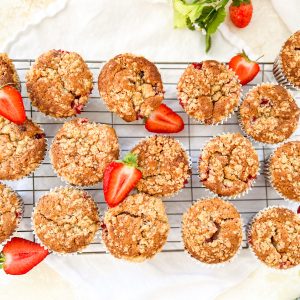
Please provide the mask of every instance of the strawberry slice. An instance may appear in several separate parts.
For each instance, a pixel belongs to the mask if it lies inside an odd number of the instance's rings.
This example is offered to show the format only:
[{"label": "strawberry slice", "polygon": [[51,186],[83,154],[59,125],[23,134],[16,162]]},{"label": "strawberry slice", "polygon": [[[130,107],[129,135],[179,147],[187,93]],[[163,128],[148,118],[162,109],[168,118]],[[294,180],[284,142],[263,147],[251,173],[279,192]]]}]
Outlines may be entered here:
[{"label": "strawberry slice", "polygon": [[0,115],[1,115],[5,118],[19,125],[24,123],[26,119],[25,109],[24,106],[21,94],[20,93],[17,89],[10,85],[6,85],[2,87],[0,87]]},{"label": "strawberry slice", "polygon": [[42,261],[42,260],[50,253],[38,244],[22,238],[14,237],[4,247],[1,254],[0,262],[1,266],[7,274],[14,275],[20,275],[25,274]]},{"label": "strawberry slice", "polygon": [[137,165],[137,159],[136,154],[128,153],[122,161],[115,161],[110,163],[106,168],[104,172],[103,188],[105,200],[109,207],[114,207],[124,200],[126,197],[135,186],[142,176],[142,174]]},{"label": "strawberry slice", "polygon": [[244,85],[253,80],[260,70],[259,64],[255,61],[251,61],[244,51],[243,52],[238,54],[231,59],[229,63],[229,67],[236,73],[239,78],[241,84]]},{"label": "strawberry slice", "polygon": [[184,129],[184,123],[181,117],[171,109],[167,106],[165,104],[161,104],[150,116],[146,121],[145,125],[146,129],[150,132],[159,133],[175,133],[179,132]]}]

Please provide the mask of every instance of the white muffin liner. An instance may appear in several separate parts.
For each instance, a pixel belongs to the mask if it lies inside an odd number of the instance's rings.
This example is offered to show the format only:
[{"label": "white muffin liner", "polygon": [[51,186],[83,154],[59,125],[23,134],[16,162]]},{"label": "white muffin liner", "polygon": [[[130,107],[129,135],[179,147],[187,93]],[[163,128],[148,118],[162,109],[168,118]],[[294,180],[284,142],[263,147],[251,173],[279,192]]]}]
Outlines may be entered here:
[{"label": "white muffin liner", "polygon": [[[201,182],[201,178],[199,170],[199,162],[203,151],[209,142],[216,138],[226,134],[235,134],[240,132],[233,132],[235,133],[227,132],[223,132],[217,135],[216,135],[208,140],[200,150],[200,153],[198,159],[198,164],[197,168],[198,174],[198,178],[200,182],[207,191],[208,191],[211,196],[220,198],[224,200],[230,200],[242,197],[248,194],[252,189],[256,182],[257,177],[260,175],[260,162],[258,165],[258,170],[256,174],[256,178],[252,179],[251,183],[249,184],[247,189],[244,191],[235,195],[227,196],[225,196],[219,195],[212,191],[204,185],[202,181]],[[254,150],[256,154],[257,152],[253,146],[252,144],[253,151]]]},{"label": "white muffin liner", "polygon": [[273,206],[269,206],[261,210],[256,214],[255,214],[249,222],[247,228],[248,226],[247,230],[246,235],[247,233],[247,239],[250,251],[252,255],[259,263],[262,266],[269,270],[271,270],[275,272],[288,272],[292,270],[299,269],[300,271],[300,264],[296,266],[289,268],[285,269],[281,269],[269,266],[264,262],[258,258],[258,257],[253,249],[252,245],[249,241],[251,237],[251,231],[253,223],[265,212],[271,209],[278,208],[288,209],[294,213],[295,213],[293,210],[282,205],[271,205]]},{"label": "white muffin liner", "polygon": [[41,196],[42,197],[52,192],[67,188],[71,188],[77,190],[84,191],[91,199],[95,204],[97,208],[97,213],[99,217],[99,227],[90,243],[89,244],[74,252],[66,253],[68,252],[58,252],[53,250],[44,244],[39,238],[36,232],[35,231],[34,220],[34,216],[35,210],[39,202],[38,201],[33,209],[31,217],[31,226],[33,234],[37,243],[38,243],[46,250],[50,253],[59,256],[72,256],[83,253],[83,252],[89,245],[95,241],[100,229],[101,224],[100,209],[99,207],[91,195],[86,191],[81,188],[76,187],[68,185],[69,186],[60,186],[50,189],[49,192],[48,192]]},{"label": "white muffin liner", "polygon": [[[188,254],[198,265],[208,269],[219,269],[228,265],[237,259],[237,258],[240,254],[242,249],[243,240],[242,239],[239,247],[233,256],[226,261],[219,263],[206,263],[199,260],[190,254],[184,245],[184,252]],[[241,215],[235,205],[231,203],[234,207],[238,213],[240,217],[241,223],[241,230],[243,236],[243,228],[245,223]],[[211,198],[209,197],[202,197],[198,199],[191,205],[193,205],[199,201],[207,200]],[[183,241],[182,225],[181,227],[181,235]],[[227,200],[223,199],[222,198],[217,196],[217,198],[221,198],[224,202],[225,201]],[[181,223],[182,224],[182,220]]]},{"label": "white muffin liner", "polygon": [[[262,142],[255,139],[254,137],[247,133],[241,120],[240,110],[239,108],[237,115],[238,119],[238,123],[241,129],[241,130],[246,137],[251,140],[251,142],[259,144],[261,146],[278,146],[286,142],[293,137],[296,131],[297,127],[296,128],[292,134],[289,137],[282,141],[277,143],[272,143]],[[276,85],[276,83],[270,82],[264,82],[262,83],[257,85],[251,88],[243,98],[242,104],[244,100],[250,92],[254,91],[253,90],[262,86],[271,84],[272,85]],[[285,86],[282,86],[287,92],[294,100],[296,104],[296,102],[294,97],[290,92]],[[298,123],[299,125],[299,120]]]}]

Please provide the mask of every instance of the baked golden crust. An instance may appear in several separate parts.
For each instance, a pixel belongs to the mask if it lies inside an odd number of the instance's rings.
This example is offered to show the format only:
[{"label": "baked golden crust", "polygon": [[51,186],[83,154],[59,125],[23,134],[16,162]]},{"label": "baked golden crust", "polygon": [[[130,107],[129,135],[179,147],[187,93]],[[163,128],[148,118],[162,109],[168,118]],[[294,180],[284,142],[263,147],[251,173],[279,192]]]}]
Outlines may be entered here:
[{"label": "baked golden crust", "polygon": [[39,126],[28,119],[21,125],[18,125],[0,116],[0,180],[14,180],[19,179],[28,175],[32,172],[39,166],[45,155],[47,144],[43,130]]},{"label": "baked golden crust", "polygon": [[147,117],[160,105],[163,99],[163,87],[160,74],[157,68],[154,64],[143,57],[130,54],[120,54],[109,61],[105,64],[99,75],[98,82],[98,86],[100,94],[106,105],[110,111],[114,112],[123,119],[128,122],[134,121],[140,118]]},{"label": "baked golden crust", "polygon": [[119,146],[117,137],[114,129],[107,125],[102,124],[90,123],[88,119],[78,118],[65,123],[57,133],[51,145],[50,153],[51,161],[56,172],[60,176],[73,185],[85,186],[93,185],[103,180],[104,171],[107,165],[119,157]]},{"label": "baked golden crust", "polygon": [[117,206],[108,210],[105,214],[102,235],[103,240],[108,250],[113,256],[131,261],[140,262],[152,257],[161,250],[167,239],[169,228],[168,220],[163,203],[160,199],[143,193],[140,193],[129,196]]},{"label": "baked golden crust", "polygon": [[256,256],[265,264],[271,267],[279,269],[287,269],[296,266],[300,264],[300,217],[290,210],[285,208],[273,207],[260,212],[258,214],[253,221],[249,233],[249,243]]},{"label": "baked golden crust", "polygon": [[242,224],[240,216],[236,208],[230,203],[218,198],[209,198],[207,199],[199,200],[191,206],[183,216],[182,223],[182,235],[185,248],[191,256],[204,263],[211,264],[223,263],[231,259],[236,254],[240,247],[242,240]]},{"label": "baked golden crust", "polygon": [[147,193],[151,195],[160,196],[169,196],[177,192],[182,189],[189,178],[191,173],[188,156],[178,141],[170,137],[164,136],[153,136],[142,140],[139,144],[135,146],[131,152],[137,155],[137,159],[138,165],[142,173],[142,177],[136,187],[139,191]]},{"label": "baked golden crust", "polygon": [[248,93],[240,107],[240,120],[246,133],[257,141],[264,143],[268,143],[272,144],[281,142],[290,137],[297,128],[300,112],[295,101],[285,88],[279,85],[267,83],[265,83],[256,87]]},{"label": "baked golden crust", "polygon": [[269,166],[270,177],[272,184],[282,195],[288,199],[300,202],[300,141],[292,141],[284,144],[275,150],[273,154],[270,159]]},{"label": "baked golden crust", "polygon": [[300,31],[297,31],[286,41],[281,51],[280,55],[283,73],[290,83],[299,88],[300,86]]},{"label": "baked golden crust", "polygon": [[239,133],[228,133],[216,137],[210,140],[205,146],[199,158],[199,164],[198,168],[200,179],[203,185],[219,196],[234,196],[244,192],[250,187],[257,175],[259,168],[259,163],[258,156],[250,141],[244,137]]},{"label": "baked golden crust", "polygon": [[234,72],[228,68],[223,64],[213,60],[209,60],[189,65],[184,72],[177,85],[178,97],[183,108],[189,116],[206,124],[216,124],[220,122],[230,115],[238,105],[239,103],[241,92],[241,86]]},{"label": "baked golden crust", "polygon": [[100,226],[100,221],[97,206],[93,199],[89,196],[87,192],[71,187],[63,187],[51,191],[40,198],[38,203],[34,210],[33,219],[33,225],[35,233],[43,244],[50,250],[61,253],[71,253],[80,251],[92,242]]},{"label": "baked golden crust", "polygon": [[88,102],[88,98],[93,88],[93,77],[91,72],[86,64],[80,55],[74,52],[70,52],[59,50],[50,50],[39,57],[26,75],[26,84],[29,97],[33,105],[37,107],[42,112],[53,117],[62,118],[73,116],[81,112],[84,105]]},{"label": "baked golden crust", "polygon": [[8,56],[6,53],[0,53],[0,86],[3,86],[9,83],[13,84],[14,87],[20,91],[21,91],[21,85],[18,74],[12,61]]}]

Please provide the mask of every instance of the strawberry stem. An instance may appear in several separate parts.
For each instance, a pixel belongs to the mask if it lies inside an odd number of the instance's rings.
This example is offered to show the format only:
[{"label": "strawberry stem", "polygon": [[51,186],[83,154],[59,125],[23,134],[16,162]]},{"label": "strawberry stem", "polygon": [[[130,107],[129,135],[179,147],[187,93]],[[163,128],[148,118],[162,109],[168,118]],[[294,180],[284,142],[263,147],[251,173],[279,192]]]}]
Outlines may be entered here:
[{"label": "strawberry stem", "polygon": [[137,159],[137,155],[130,152],[128,153],[127,153],[122,161],[125,164],[133,167],[138,168]]},{"label": "strawberry stem", "polygon": [[9,85],[14,87],[15,85],[15,83],[9,83],[11,82],[5,84],[1,86],[0,85],[0,89],[4,88],[5,86],[9,86]]},{"label": "strawberry stem", "polygon": [[263,57],[264,57],[264,54],[262,55],[255,60],[257,62],[258,61]]},{"label": "strawberry stem", "polygon": [[3,253],[1,251],[0,256],[0,269],[1,269],[5,266],[3,266],[5,261],[5,257]]}]

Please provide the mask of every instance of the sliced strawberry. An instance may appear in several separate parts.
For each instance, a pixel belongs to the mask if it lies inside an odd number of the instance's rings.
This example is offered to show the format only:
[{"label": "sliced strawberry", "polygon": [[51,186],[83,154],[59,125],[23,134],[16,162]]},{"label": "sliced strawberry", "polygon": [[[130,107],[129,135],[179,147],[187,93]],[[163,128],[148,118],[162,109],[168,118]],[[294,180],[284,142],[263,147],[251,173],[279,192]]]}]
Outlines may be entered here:
[{"label": "sliced strawberry", "polygon": [[300,205],[297,210],[297,214],[300,214]]},{"label": "sliced strawberry", "polygon": [[19,125],[23,123],[26,119],[25,109],[24,106],[21,94],[20,93],[17,89],[10,85],[6,85],[0,88],[0,115],[1,115],[5,118]]},{"label": "sliced strawberry", "polygon": [[125,157],[123,161],[115,161],[109,164],[106,168],[104,173],[103,188],[105,200],[109,207],[113,207],[117,205],[124,200],[131,190],[135,187],[137,183],[141,178],[142,174],[137,165],[137,156],[129,152]]},{"label": "sliced strawberry", "polygon": [[243,52],[238,54],[231,59],[229,63],[229,67],[236,73],[239,78],[241,84],[244,85],[253,80],[260,70],[259,64],[255,61],[251,61],[244,51]]},{"label": "sliced strawberry", "polygon": [[230,18],[234,25],[240,28],[243,28],[247,26],[250,22],[252,17],[253,11],[253,7],[251,1],[252,0],[233,0],[229,8],[229,10]]},{"label": "sliced strawberry", "polygon": [[5,245],[2,251],[0,260],[1,266],[7,274],[16,275],[21,275],[26,273],[42,261],[42,260],[50,253],[38,244],[22,238],[15,237]]},{"label": "sliced strawberry", "polygon": [[175,133],[179,132],[184,129],[184,123],[181,117],[171,109],[167,106],[165,104],[161,104],[150,116],[146,121],[145,125],[146,129],[150,132],[159,133]]}]

